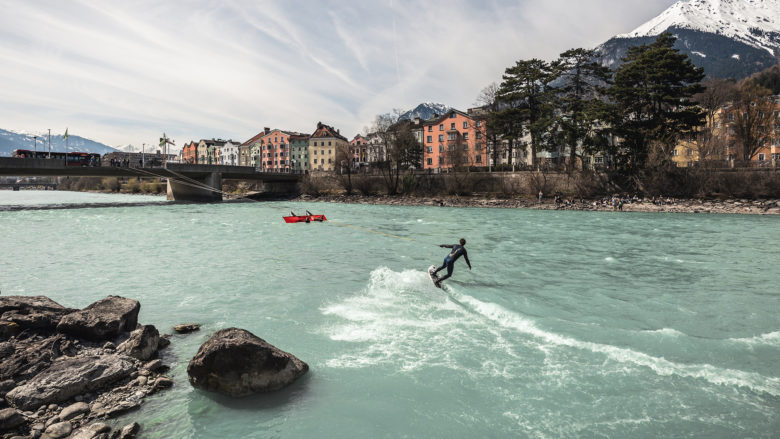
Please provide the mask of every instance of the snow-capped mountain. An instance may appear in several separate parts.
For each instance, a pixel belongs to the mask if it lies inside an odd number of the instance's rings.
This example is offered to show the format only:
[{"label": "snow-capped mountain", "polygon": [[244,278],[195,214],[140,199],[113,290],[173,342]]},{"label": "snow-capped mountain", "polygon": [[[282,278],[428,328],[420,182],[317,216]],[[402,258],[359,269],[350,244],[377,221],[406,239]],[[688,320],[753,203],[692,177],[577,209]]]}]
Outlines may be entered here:
[{"label": "snow-capped mountain", "polygon": [[450,110],[450,107],[437,103],[420,103],[418,106],[411,110],[407,111],[399,116],[399,120],[413,120],[418,117],[424,120],[432,118],[435,115],[441,115]]},{"label": "snow-capped mountain", "polygon": [[[0,129],[0,156],[11,156],[14,149],[23,149],[43,151],[48,151],[48,133],[42,134],[21,133]],[[114,148],[98,142],[75,135],[69,134],[68,138],[66,143],[63,134],[51,134],[51,151],[71,151],[90,152],[104,154],[117,151]]]},{"label": "snow-capped mountain", "polygon": [[678,38],[675,47],[688,55],[697,66],[703,67],[707,76],[742,78],[776,64],[780,56],[780,0],[686,0],[677,2],[659,15],[629,33],[617,35],[599,47],[605,65],[618,66],[630,46],[651,43],[659,34],[669,31]]}]

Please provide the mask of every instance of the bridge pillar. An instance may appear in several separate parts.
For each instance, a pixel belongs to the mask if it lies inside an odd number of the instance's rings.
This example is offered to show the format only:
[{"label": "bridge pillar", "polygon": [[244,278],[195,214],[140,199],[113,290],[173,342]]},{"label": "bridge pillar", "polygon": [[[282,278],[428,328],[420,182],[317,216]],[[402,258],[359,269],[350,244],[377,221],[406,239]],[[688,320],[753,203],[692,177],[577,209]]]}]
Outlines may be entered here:
[{"label": "bridge pillar", "polygon": [[213,172],[202,178],[190,178],[199,182],[197,183],[186,180],[168,178],[167,185],[167,199],[178,201],[211,202],[222,201],[222,184],[222,173]]}]

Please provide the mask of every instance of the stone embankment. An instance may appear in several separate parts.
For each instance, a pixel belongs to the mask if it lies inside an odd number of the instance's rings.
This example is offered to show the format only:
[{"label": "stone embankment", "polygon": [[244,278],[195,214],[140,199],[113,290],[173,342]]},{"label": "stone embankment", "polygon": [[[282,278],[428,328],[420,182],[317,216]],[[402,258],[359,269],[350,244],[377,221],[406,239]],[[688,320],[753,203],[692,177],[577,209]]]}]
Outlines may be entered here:
[{"label": "stone embankment", "polygon": [[80,310],[67,308],[46,297],[0,296],[0,439],[51,439],[63,438],[82,439],[134,438],[140,427],[134,423],[112,430],[109,420],[139,407],[147,396],[171,387],[174,381],[165,375],[167,368],[157,356],[169,343],[152,325],[139,325],[137,321],[140,305],[137,301],[116,296],[109,296]]},{"label": "stone embankment", "polygon": [[318,201],[353,204],[366,204],[412,206],[470,207],[479,208],[508,208],[550,210],[649,212],[740,214],[780,215],[780,200],[752,200],[742,199],[724,200],[678,199],[651,200],[643,199],[624,202],[621,210],[613,206],[610,199],[589,199],[563,200],[557,204],[553,199],[543,199],[541,203],[537,199],[517,198],[460,197],[454,196],[440,197],[373,196],[347,195],[313,197],[304,195],[298,198],[299,201]]}]

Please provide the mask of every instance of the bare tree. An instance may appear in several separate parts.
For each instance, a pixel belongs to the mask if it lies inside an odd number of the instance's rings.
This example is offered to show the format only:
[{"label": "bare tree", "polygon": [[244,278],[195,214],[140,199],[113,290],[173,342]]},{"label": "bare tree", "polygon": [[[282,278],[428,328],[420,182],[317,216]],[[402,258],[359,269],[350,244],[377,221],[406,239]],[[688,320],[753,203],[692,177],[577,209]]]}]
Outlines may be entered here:
[{"label": "bare tree", "polygon": [[337,142],[335,154],[336,167],[340,182],[346,191],[346,195],[351,195],[353,190],[352,178],[353,168],[353,155],[351,146],[347,143]]},{"label": "bare tree", "polygon": [[733,121],[730,125],[732,129],[738,150],[739,159],[748,162],[755,157],[761,148],[768,144],[772,138],[774,102],[771,97],[771,91],[761,86],[753,80],[747,80],[740,84],[732,109]]},{"label": "bare tree", "polygon": [[694,95],[692,99],[705,111],[706,124],[699,132],[696,144],[699,160],[702,163],[713,159],[720,158],[725,150],[725,140],[717,126],[717,113],[728,101],[734,97],[736,90],[734,81],[712,78],[702,83],[707,88],[702,92]]},{"label": "bare tree", "polygon": [[[479,146],[484,145],[487,151],[488,161],[486,164],[490,169],[490,162],[497,165],[500,154],[503,152],[505,144],[502,140],[501,135],[500,125],[493,120],[499,109],[500,86],[497,82],[493,82],[482,89],[477,97],[476,104],[484,109],[486,117],[480,118],[482,123],[486,124],[484,137],[476,139]],[[480,126],[475,126],[477,132],[480,132]],[[511,161],[511,150],[509,160]]]}]

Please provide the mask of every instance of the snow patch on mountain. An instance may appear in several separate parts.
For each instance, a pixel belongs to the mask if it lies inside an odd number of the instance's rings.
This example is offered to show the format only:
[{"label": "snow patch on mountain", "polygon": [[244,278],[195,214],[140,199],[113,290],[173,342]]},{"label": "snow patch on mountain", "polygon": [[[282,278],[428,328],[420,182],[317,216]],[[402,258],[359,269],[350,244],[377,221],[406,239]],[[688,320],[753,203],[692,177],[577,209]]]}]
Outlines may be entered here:
[{"label": "snow patch on mountain", "polygon": [[780,55],[780,0],[686,0],[677,2],[656,17],[638,27],[630,33],[618,35],[615,38],[632,38],[658,35],[670,28],[688,29],[721,35],[767,51],[773,55]]},{"label": "snow patch on mountain", "polygon": [[50,145],[48,132],[35,133],[27,132],[17,132],[8,130],[0,129],[0,156],[11,156],[14,149],[24,149],[42,151],[61,151],[72,152],[76,151],[85,152],[91,152],[103,154],[116,151],[114,148],[98,142],[75,135],[70,134],[66,141],[63,134],[58,134],[52,133],[50,139]]},{"label": "snow patch on mountain", "polygon": [[429,119],[435,116],[444,114],[450,110],[450,107],[443,104],[428,102],[426,103],[422,103],[413,109],[401,114],[398,120],[413,120],[418,117],[423,120]]}]

